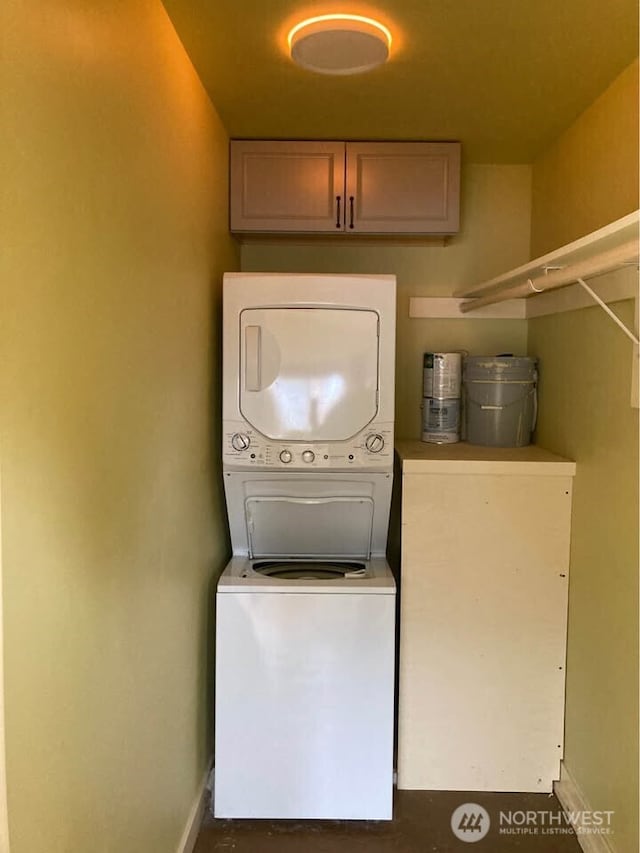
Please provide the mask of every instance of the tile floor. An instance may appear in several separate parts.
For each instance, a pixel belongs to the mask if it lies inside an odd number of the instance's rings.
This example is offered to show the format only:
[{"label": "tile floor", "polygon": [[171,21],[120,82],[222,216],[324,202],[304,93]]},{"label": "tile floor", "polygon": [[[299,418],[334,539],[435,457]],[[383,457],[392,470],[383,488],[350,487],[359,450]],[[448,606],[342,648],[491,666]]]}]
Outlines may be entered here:
[{"label": "tile floor", "polygon": [[[214,819],[208,809],[193,853],[339,853],[466,853],[565,853],[581,853],[575,835],[558,831],[561,809],[556,797],[542,794],[501,794],[411,791],[400,791],[395,794],[394,818],[391,822],[232,820]],[[455,809],[465,803],[476,803],[487,810],[491,826],[484,837],[472,844],[456,838],[451,827],[451,818]],[[501,813],[513,813],[512,820],[523,820],[521,812],[536,812],[537,826],[520,827],[531,831],[516,832],[517,827],[513,824],[507,834]],[[555,815],[553,831],[541,825],[543,820],[549,821],[549,813]],[[475,836],[476,830],[467,829],[467,837]]]}]

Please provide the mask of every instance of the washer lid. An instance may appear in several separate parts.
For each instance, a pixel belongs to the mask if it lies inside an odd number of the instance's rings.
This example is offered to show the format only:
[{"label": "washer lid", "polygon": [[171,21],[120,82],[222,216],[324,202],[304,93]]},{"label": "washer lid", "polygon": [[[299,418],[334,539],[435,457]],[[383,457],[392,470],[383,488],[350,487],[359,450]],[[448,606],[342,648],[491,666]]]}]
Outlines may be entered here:
[{"label": "washer lid", "polygon": [[247,498],[245,502],[245,514],[250,557],[321,557],[330,559],[342,557],[368,559],[371,553],[371,543],[374,507],[372,498],[351,496],[317,497],[256,496]]}]

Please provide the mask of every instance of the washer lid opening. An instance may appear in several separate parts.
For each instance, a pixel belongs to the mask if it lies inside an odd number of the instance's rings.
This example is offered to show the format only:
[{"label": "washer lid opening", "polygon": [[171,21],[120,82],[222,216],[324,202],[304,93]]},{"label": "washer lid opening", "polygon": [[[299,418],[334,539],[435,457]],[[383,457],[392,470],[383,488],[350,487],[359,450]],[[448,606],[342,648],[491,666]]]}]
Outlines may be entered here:
[{"label": "washer lid opening", "polygon": [[366,578],[368,574],[364,563],[352,562],[325,562],[303,561],[266,561],[253,564],[253,570],[266,577],[295,580],[311,579],[316,580],[333,580],[347,577],[352,578]]}]

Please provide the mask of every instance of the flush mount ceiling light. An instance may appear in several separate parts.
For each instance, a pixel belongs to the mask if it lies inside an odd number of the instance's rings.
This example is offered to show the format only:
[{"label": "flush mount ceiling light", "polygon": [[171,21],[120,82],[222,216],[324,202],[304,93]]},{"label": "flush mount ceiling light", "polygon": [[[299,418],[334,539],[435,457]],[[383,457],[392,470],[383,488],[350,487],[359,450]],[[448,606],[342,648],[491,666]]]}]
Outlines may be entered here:
[{"label": "flush mount ceiling light", "polygon": [[384,25],[373,19],[357,15],[341,14],[332,14],[309,18],[299,23],[291,29],[288,35],[288,42],[292,59],[303,68],[320,73],[335,75],[347,75],[365,72],[384,63],[388,58],[392,39],[390,31]]}]

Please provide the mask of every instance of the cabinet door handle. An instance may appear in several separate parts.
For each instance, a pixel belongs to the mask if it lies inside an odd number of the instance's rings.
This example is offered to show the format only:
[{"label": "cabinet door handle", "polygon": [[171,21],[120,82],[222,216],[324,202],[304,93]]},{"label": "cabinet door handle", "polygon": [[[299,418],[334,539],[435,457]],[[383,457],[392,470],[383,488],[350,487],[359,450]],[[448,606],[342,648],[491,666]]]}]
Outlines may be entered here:
[{"label": "cabinet door handle", "polygon": [[349,198],[350,208],[350,219],[349,228],[352,229],[354,228],[354,196],[350,196]]},{"label": "cabinet door handle", "polygon": [[340,229],[341,225],[341,197],[339,194],[336,198],[336,228]]}]

